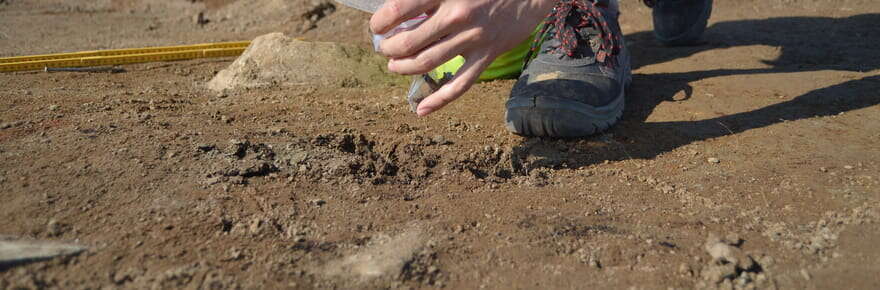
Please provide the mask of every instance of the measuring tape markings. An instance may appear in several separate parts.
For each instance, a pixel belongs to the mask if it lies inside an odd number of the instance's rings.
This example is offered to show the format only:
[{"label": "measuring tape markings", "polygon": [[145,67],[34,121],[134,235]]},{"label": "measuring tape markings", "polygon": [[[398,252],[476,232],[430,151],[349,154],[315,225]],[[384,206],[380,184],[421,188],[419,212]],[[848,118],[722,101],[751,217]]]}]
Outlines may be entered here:
[{"label": "measuring tape markings", "polygon": [[206,49],[247,47],[250,43],[249,41],[242,41],[240,42],[208,43],[204,44],[158,47],[138,48],[88,51],[69,53],[50,54],[0,58],[0,63],[25,62],[30,61],[75,58],[97,56],[103,56],[124,55],[167,52],[184,51]]},{"label": "measuring tape markings", "polygon": [[125,49],[55,54],[0,58],[0,72],[5,72],[35,70],[40,70],[50,67],[79,67],[126,64],[203,58],[226,57],[237,56],[243,53],[250,41],[234,42],[177,46],[146,48]]}]

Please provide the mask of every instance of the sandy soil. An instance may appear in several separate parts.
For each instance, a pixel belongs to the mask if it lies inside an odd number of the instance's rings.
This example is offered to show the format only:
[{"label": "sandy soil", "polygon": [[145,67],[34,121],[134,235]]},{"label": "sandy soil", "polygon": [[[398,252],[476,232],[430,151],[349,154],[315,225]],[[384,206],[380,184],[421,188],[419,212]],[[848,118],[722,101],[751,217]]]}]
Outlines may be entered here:
[{"label": "sandy soil", "polygon": [[[0,73],[0,234],[16,238],[72,242],[90,247],[81,255],[0,269],[0,288],[219,288],[597,288],[880,289],[880,125],[880,2],[868,0],[718,0],[703,46],[662,48],[651,39],[650,11],[635,1],[624,1],[622,25],[636,62],[624,120],[605,134],[581,140],[547,140],[514,136],[503,129],[503,104],[513,81],[483,82],[448,109],[424,119],[410,114],[403,86],[318,86],[268,87],[217,94],[205,88],[205,83],[234,59],[215,59],[124,66],[125,73]],[[306,39],[367,45],[366,14],[309,0],[217,1],[134,1],[0,0],[0,56],[249,39],[275,30]],[[209,22],[200,25],[194,20],[200,11]]]}]

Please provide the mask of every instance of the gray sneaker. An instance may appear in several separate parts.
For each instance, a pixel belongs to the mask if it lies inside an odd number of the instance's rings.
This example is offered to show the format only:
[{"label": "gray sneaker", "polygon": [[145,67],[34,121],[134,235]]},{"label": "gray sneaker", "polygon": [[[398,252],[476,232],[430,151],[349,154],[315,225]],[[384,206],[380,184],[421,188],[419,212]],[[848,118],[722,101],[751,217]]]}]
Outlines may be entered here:
[{"label": "gray sneaker", "polygon": [[652,12],[655,37],[661,44],[669,46],[677,46],[698,44],[704,32],[711,14],[713,1],[711,0],[642,0],[646,5],[653,8]]},{"label": "gray sneaker", "polygon": [[625,87],[631,80],[630,60],[618,22],[619,13],[615,7],[609,7],[609,0],[560,0],[546,19],[531,52],[527,58],[523,73],[513,88],[506,104],[506,123],[508,130],[518,135],[548,137],[580,137],[594,134],[610,127],[619,119],[623,112]]}]

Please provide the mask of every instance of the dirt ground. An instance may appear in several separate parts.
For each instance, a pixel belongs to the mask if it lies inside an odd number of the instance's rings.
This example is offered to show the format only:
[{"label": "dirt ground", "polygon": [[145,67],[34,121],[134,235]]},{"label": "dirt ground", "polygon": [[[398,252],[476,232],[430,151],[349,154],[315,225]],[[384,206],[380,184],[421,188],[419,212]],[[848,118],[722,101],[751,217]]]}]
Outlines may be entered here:
[{"label": "dirt ground", "polygon": [[[229,288],[418,288],[775,289],[880,289],[880,57],[880,2],[869,0],[717,0],[704,45],[666,49],[653,42],[649,9],[634,0],[623,0],[622,25],[636,64],[624,119],[607,133],[580,140],[551,140],[512,136],[503,127],[503,106],[513,80],[480,83],[458,102],[430,117],[418,118],[409,112],[404,86],[278,86],[219,93],[205,89],[205,83],[234,59],[214,59],[124,66],[123,73],[60,73],[26,72],[0,74],[0,236],[16,239],[52,240],[86,245],[90,250],[77,256],[0,268],[0,289]],[[368,45],[365,13],[310,0],[144,0],[0,0],[0,56],[251,39],[274,30],[309,40]],[[208,23],[195,23],[200,11]]]}]

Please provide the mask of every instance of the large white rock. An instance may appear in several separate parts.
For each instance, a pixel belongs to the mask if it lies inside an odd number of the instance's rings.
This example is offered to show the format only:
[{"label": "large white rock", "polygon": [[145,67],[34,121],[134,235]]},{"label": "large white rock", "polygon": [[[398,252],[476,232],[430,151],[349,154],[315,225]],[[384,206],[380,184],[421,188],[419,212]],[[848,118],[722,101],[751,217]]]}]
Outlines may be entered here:
[{"label": "large white rock", "polygon": [[284,36],[282,33],[273,33],[257,37],[241,56],[227,68],[220,72],[207,84],[208,88],[218,91],[229,89],[294,85],[314,85],[348,87],[366,87],[396,85],[405,85],[407,79],[387,73],[385,59],[372,51],[351,45],[325,42],[307,42]]}]

